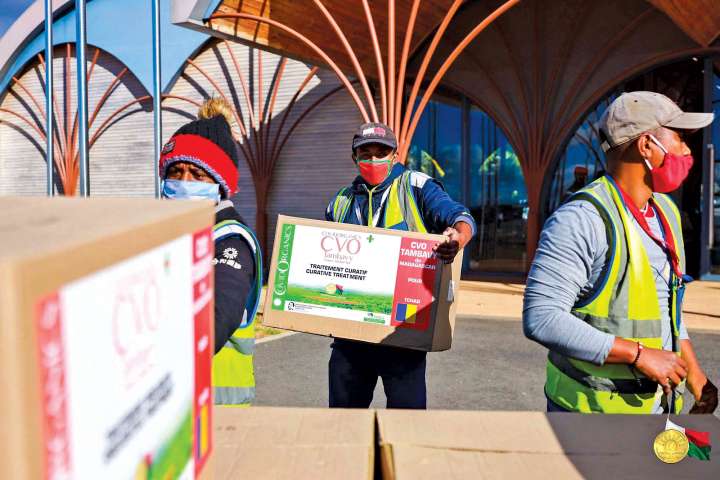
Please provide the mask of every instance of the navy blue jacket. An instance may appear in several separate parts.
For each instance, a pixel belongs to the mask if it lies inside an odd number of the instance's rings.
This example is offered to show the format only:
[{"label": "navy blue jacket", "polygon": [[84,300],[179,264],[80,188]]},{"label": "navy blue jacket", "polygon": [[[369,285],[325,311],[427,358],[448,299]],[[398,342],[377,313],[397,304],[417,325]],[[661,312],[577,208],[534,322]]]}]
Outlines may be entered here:
[{"label": "navy blue jacket", "polygon": [[[468,209],[460,203],[453,200],[445,191],[441,183],[424,173],[412,171],[410,179],[414,196],[425,226],[429,233],[441,234],[448,227],[452,227],[457,221],[462,221],[471,225],[473,236],[476,231],[476,224]],[[344,222],[349,224],[368,225],[368,212],[369,186],[361,176],[357,176],[350,187],[354,195]],[[383,194],[391,185],[394,180],[408,170],[404,165],[398,163],[393,166],[390,174],[374,191],[372,197],[374,217],[384,214],[387,201],[382,204]],[[326,220],[333,221],[333,198],[330,202],[326,211]],[[359,219],[357,209],[361,215]]]},{"label": "navy blue jacket", "polygon": [[[215,333],[214,337],[215,341],[214,349],[215,355],[219,352],[240,325],[242,320],[248,297],[252,293],[255,282],[255,261],[253,252],[249,244],[243,237],[238,235],[225,238],[215,242],[214,272],[215,290]],[[242,218],[229,201],[224,201],[216,209],[216,223],[228,220],[235,220],[245,224]]]}]

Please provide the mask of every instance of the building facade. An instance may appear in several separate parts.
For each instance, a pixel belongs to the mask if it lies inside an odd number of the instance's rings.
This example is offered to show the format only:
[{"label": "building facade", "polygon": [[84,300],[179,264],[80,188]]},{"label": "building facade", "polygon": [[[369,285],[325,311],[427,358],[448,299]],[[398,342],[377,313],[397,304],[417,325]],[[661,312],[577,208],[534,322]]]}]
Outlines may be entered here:
[{"label": "building facade", "polygon": [[[686,34],[687,28],[659,6],[642,1],[606,2],[602,6],[559,0],[543,10],[537,1],[524,2],[497,21],[497,26],[477,37],[449,70],[423,110],[407,148],[406,165],[438,178],[452,197],[468,205],[478,224],[478,234],[465,251],[465,277],[516,278],[527,272],[541,223],[569,194],[604,171],[604,156],[599,146],[596,123],[606,106],[622,91],[648,89],[667,94],[687,110],[720,112],[717,35],[700,41]],[[242,153],[240,191],[234,201],[249,224],[258,228],[267,248],[271,248],[277,214],[321,218],[329,198],[357,174],[350,158],[350,138],[363,117],[335,71],[326,64],[318,69],[296,44],[273,44],[270,27],[256,25],[255,37],[216,35],[212,28],[179,26],[172,9],[193,2],[163,1],[163,139],[196,115],[197,105],[210,96],[225,96],[236,111],[235,129]],[[154,194],[149,4],[140,0],[91,0],[88,4],[90,142],[90,190],[92,195],[147,196]],[[37,2],[3,37],[0,52],[0,194],[43,195],[45,190],[44,105],[41,12]],[[720,122],[690,138],[696,161],[686,186],[673,194],[683,214],[689,270],[695,277],[720,278]],[[56,85],[56,190],[71,195],[76,185],[75,68],[72,2],[66,2],[55,10],[56,45],[53,66]],[[470,29],[469,18],[483,18],[491,9],[486,2],[465,2],[440,43],[427,69],[440,69],[439,61],[451,55],[454,39]],[[408,80],[417,75],[438,23],[421,10],[429,33],[418,40],[407,62]],[[663,43],[643,49],[639,42],[653,33],[671,28],[666,42],[678,47],[671,56]],[[228,10],[230,2],[195,2],[202,14]],[[368,75],[371,95],[379,111],[384,99],[378,79]],[[553,21],[574,26],[565,36],[552,34]],[[616,49],[604,52],[588,39],[599,36]],[[320,47],[336,48],[337,39],[313,38]],[[411,98],[410,79],[399,100],[406,106]],[[374,10],[375,22],[382,23],[382,11]],[[359,92],[359,76],[350,76]],[[542,41],[532,43],[533,30]],[[338,70],[354,71],[338,62]],[[428,86],[425,81],[415,104]]]}]

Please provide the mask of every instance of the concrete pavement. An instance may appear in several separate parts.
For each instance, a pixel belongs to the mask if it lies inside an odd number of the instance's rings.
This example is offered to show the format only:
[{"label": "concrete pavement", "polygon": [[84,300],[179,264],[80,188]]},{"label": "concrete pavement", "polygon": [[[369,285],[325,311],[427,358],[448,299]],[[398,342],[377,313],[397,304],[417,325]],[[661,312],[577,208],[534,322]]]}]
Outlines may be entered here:
[{"label": "concrete pavement", "polygon": [[[546,349],[524,338],[521,327],[522,299],[525,285],[463,281],[459,297],[458,316],[452,350],[445,352],[431,353],[428,357],[428,407],[435,409],[501,410],[545,410],[543,390]],[[331,339],[307,334],[292,334],[276,339],[267,336],[256,348],[257,405],[325,407],[328,399],[327,370]],[[684,316],[701,363],[715,384],[720,386],[720,283],[694,282],[688,286],[684,308]],[[386,402],[380,381],[375,392],[373,407],[384,408]]]},{"label": "concrete pavement", "polygon": [[[523,284],[462,281],[459,297],[458,315],[480,315],[484,317],[502,318],[519,321],[521,319],[524,288]],[[683,318],[689,329],[720,331],[720,282],[703,282],[697,281],[688,284],[683,305]]]},{"label": "concrete pavement", "polygon": [[[428,354],[428,406],[432,409],[495,410],[545,410],[543,388],[546,350],[540,346],[526,339],[523,335],[520,322],[512,318],[490,318],[466,315],[458,317],[452,350]],[[256,356],[257,405],[323,407],[327,406],[328,391],[327,370],[331,339],[307,334],[296,334],[257,345]],[[690,334],[701,362],[713,382],[720,385],[720,332],[690,330]],[[374,408],[385,408],[385,399],[380,381],[375,391]]]}]

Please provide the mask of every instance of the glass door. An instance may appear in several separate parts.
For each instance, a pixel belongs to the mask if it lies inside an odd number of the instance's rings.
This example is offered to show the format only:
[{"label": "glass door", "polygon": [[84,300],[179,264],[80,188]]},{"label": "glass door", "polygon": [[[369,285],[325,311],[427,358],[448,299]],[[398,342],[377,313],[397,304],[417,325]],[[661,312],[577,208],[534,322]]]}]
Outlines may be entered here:
[{"label": "glass door", "polygon": [[[709,211],[707,217],[708,226],[706,239],[709,252],[709,275],[720,275],[720,76],[715,72],[712,77],[712,108],[716,118],[712,125],[711,132],[711,142],[707,145],[709,152],[710,165],[706,172],[709,177],[705,183],[711,193],[711,201],[705,203]],[[709,61],[705,65],[713,65]]]},{"label": "glass door", "polygon": [[713,213],[711,217],[711,227],[710,270],[712,274],[720,275],[720,180],[720,161],[716,156],[714,160],[713,171],[713,175],[714,179],[713,183],[714,187],[713,200]]},{"label": "glass door", "polygon": [[[712,199],[712,206],[709,217],[709,240],[708,244],[709,250],[709,273],[713,275],[720,275],[720,158],[717,157],[720,153],[720,126],[717,126],[717,119],[713,127],[713,144],[710,145],[710,157],[711,165],[708,173],[710,177],[708,184],[711,185]],[[720,105],[715,104],[714,109],[717,117],[720,112]]]},{"label": "glass door", "polygon": [[507,139],[491,118],[479,109],[472,105],[469,116],[470,124],[469,144],[470,150],[470,179],[469,208],[477,224],[478,232],[466,249],[465,253],[469,258],[469,271],[477,273],[522,273],[525,269],[527,215],[528,217],[527,195],[523,173],[519,159]]}]

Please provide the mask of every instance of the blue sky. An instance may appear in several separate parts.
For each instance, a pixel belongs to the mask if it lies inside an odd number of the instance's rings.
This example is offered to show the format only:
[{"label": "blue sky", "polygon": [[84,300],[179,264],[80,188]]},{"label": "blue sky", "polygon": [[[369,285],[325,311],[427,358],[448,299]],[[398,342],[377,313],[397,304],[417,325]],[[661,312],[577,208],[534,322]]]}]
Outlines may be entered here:
[{"label": "blue sky", "polygon": [[0,37],[2,37],[12,24],[35,0],[0,0]]}]

